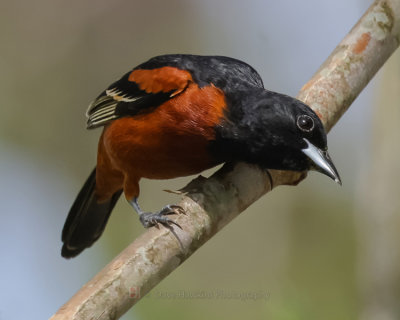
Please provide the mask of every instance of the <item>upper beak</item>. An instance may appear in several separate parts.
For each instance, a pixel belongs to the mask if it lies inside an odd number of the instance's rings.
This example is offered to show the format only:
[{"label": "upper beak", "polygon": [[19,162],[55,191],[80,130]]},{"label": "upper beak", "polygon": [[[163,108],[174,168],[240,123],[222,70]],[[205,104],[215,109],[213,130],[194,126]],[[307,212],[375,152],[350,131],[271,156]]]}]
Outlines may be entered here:
[{"label": "upper beak", "polygon": [[307,147],[301,151],[310,158],[313,164],[313,169],[314,169],[332,178],[336,182],[341,185],[342,183],[339,175],[327,151],[323,151],[312,144],[306,139],[304,138],[305,142],[307,143]]}]

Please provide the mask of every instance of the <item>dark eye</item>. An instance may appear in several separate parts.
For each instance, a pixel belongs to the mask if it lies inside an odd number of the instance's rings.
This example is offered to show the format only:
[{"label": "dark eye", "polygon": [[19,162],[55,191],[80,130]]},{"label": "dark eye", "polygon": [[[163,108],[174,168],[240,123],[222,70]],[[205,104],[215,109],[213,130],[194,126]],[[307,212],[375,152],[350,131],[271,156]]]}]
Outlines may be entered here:
[{"label": "dark eye", "polygon": [[297,125],[299,129],[305,132],[309,132],[313,130],[314,126],[314,121],[310,116],[306,115],[300,115],[297,119]]}]

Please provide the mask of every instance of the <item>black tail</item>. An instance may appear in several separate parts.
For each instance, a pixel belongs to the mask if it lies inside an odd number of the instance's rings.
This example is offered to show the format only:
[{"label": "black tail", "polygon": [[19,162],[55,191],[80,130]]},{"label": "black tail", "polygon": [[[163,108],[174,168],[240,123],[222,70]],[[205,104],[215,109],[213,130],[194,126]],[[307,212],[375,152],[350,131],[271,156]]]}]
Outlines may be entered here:
[{"label": "black tail", "polygon": [[96,174],[96,167],[92,172],[83,186],[71,208],[63,228],[62,235],[62,239],[63,245],[61,255],[66,258],[71,258],[76,256],[86,248],[91,246],[101,235],[104,229],[112,210],[121,194],[122,190],[119,191],[114,194],[109,201],[98,203],[95,196]]}]

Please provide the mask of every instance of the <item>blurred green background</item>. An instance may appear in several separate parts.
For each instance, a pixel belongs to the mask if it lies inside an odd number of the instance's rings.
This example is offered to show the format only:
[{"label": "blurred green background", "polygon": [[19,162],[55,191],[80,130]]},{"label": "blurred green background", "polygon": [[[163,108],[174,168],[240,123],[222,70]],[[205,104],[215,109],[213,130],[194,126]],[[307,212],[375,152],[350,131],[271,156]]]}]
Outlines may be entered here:
[{"label": "blurred green background", "polygon": [[[135,1],[98,1],[18,0],[1,4],[0,90],[1,94],[0,141],[0,193],[2,221],[0,225],[1,274],[0,319],[43,319],[49,317],[123,248],[144,231],[133,211],[123,199],[119,202],[101,239],[91,248],[74,260],[61,259],[61,230],[69,208],[81,186],[95,164],[97,142],[101,130],[86,131],[84,114],[88,104],[110,83],[131,68],[153,56],[166,53],[187,53],[231,56],[248,62],[259,71],[267,89],[295,95],[373,1],[364,0],[246,1],[211,0]],[[298,187],[279,187],[253,205],[205,245],[125,315],[122,319],[202,319],[206,318],[255,319],[400,319],[400,262],[398,248],[400,229],[398,196],[399,160],[398,144],[400,133],[396,130],[399,114],[400,58],[397,53],[363,92],[329,135],[330,153],[342,177],[343,188],[323,176],[312,172]],[[141,205],[148,211],[180,199],[161,190],[178,189],[190,181],[189,177],[170,181],[142,181]]]}]

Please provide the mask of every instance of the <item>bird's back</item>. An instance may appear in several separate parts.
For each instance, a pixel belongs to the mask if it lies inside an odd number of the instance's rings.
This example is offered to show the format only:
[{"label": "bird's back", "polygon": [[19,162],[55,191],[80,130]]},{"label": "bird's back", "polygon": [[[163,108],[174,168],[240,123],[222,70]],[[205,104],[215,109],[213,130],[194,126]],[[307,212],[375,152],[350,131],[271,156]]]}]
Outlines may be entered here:
[{"label": "bird's back", "polygon": [[263,82],[256,70],[246,63],[233,58],[222,56],[209,56],[178,54],[171,54],[169,55],[163,55],[152,58],[146,62],[139,65],[134,69],[155,69],[167,66],[174,67],[182,70],[186,70],[190,72],[194,81],[201,87],[212,84],[221,89],[227,94],[234,92],[256,87],[263,88]]}]

